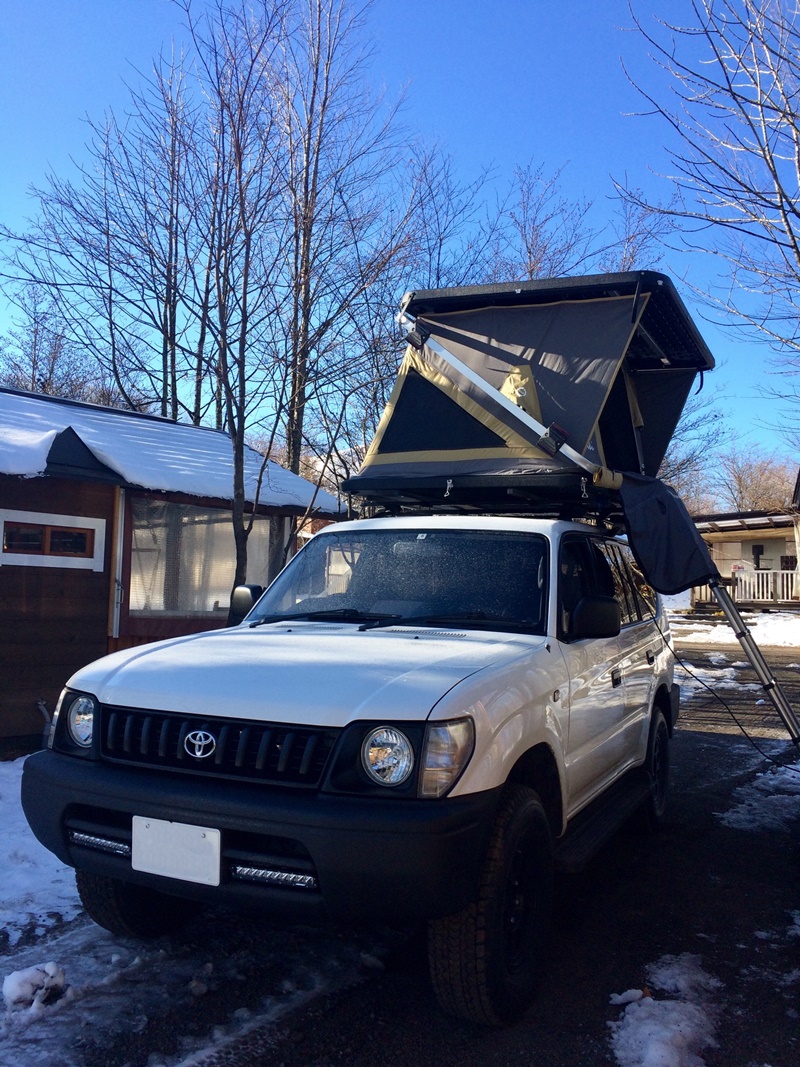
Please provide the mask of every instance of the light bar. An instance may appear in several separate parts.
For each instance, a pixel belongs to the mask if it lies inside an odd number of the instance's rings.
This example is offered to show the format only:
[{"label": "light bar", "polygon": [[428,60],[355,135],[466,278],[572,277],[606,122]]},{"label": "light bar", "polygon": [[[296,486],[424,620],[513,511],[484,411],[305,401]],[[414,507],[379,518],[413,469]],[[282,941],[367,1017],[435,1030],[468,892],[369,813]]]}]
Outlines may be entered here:
[{"label": "light bar", "polygon": [[232,865],[231,873],[234,878],[296,888],[313,890],[319,888],[316,878],[311,875],[258,867],[236,865]]},{"label": "light bar", "polygon": [[131,846],[123,842],[77,831],[70,831],[70,841],[75,844],[111,854],[129,857],[132,851]]}]

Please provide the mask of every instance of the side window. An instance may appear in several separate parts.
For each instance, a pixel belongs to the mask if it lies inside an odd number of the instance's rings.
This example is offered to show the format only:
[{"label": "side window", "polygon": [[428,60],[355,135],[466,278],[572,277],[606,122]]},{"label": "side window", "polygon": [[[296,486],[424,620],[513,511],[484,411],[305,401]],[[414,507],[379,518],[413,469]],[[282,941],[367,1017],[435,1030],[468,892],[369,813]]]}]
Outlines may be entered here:
[{"label": "side window", "polygon": [[592,580],[591,562],[588,551],[588,544],[583,540],[564,540],[561,545],[559,561],[559,629],[562,636],[569,631],[572,612],[580,599],[591,592]]},{"label": "side window", "polygon": [[653,600],[654,593],[652,589],[644,583],[644,577],[637,567],[637,573],[643,587],[650,591],[652,606],[648,606],[638,588],[631,565],[636,566],[633,556],[625,545],[617,544],[606,541],[600,549],[609,561],[614,578],[614,594],[620,603],[623,627],[650,617],[654,614],[655,604]]},{"label": "side window", "polygon": [[619,545],[618,549],[627,566],[633,587],[639,603],[639,610],[642,618],[647,619],[655,617],[657,610],[657,596],[654,589],[646,580],[644,575],[630,550],[627,546]]},{"label": "side window", "polygon": [[629,626],[631,622],[639,622],[639,616],[634,591],[630,587],[629,580],[621,559],[617,553],[617,545],[612,544],[608,541],[597,542],[597,554],[602,556],[608,564],[613,580],[613,591],[611,595],[620,606],[621,621],[623,626]]},{"label": "side window", "polygon": [[614,595],[614,583],[608,563],[593,543],[583,538],[569,538],[562,542],[560,553],[559,599],[559,624],[561,637],[570,631],[572,613],[579,600],[588,595]]}]

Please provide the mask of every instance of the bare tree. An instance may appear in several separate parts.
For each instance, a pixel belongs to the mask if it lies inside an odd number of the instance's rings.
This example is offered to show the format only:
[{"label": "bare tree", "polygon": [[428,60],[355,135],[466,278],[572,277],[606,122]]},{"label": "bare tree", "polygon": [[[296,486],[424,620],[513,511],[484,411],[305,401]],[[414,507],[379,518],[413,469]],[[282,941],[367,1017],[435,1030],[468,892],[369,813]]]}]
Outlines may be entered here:
[{"label": "bare tree", "polygon": [[497,238],[492,273],[496,280],[528,280],[547,277],[566,276],[582,268],[593,256],[598,238],[597,232],[586,221],[592,202],[584,200],[573,201],[563,195],[560,181],[563,167],[550,175],[542,166],[534,167],[530,164],[515,169],[508,196],[499,210],[505,224]]},{"label": "bare tree", "polygon": [[740,442],[733,447],[714,456],[713,473],[708,483],[716,496],[718,505],[722,510],[745,511],[784,511],[790,506],[797,474],[797,467],[757,447],[750,447]]},{"label": "bare tree", "polygon": [[[652,110],[672,129],[674,147],[671,151],[672,170],[667,174],[674,194],[668,205],[651,204],[641,192],[617,185],[635,209],[649,209],[676,222],[688,247],[714,253],[722,270],[720,284],[705,294],[729,321],[752,329],[754,335],[776,348],[775,366],[780,373],[794,377],[800,369],[800,207],[797,190],[800,184],[800,13],[792,0],[689,0],[690,19],[680,26],[661,19],[634,18],[658,68],[669,77],[668,91],[655,93],[637,84]],[[791,382],[787,388],[773,391],[794,405],[799,397]]]},{"label": "bare tree", "polygon": [[50,395],[116,407],[133,407],[137,410],[147,410],[147,402],[133,387],[134,403],[120,394],[111,375],[100,360],[93,357],[71,339],[67,324],[60,318],[58,310],[37,287],[27,287],[18,294],[19,313],[15,325],[0,341],[0,385]]},{"label": "bare tree", "polygon": [[714,488],[711,483],[715,457],[727,443],[730,435],[720,417],[719,392],[696,392],[689,397],[658,473],[659,477],[677,491],[690,513],[702,513],[712,511],[717,507]]}]

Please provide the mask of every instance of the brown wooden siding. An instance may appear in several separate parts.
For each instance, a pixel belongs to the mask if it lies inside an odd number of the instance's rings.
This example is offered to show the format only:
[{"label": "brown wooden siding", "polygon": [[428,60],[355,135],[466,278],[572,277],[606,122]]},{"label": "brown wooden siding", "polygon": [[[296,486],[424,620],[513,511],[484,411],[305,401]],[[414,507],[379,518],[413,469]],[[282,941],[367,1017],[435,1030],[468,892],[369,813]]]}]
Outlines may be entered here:
[{"label": "brown wooden siding", "polygon": [[36,704],[43,698],[51,715],[62,686],[76,669],[106,653],[114,487],[106,484],[52,478],[20,479],[0,475],[0,507],[11,509],[106,519],[106,540],[103,572],[4,564],[0,566],[0,679],[0,739],[40,734],[44,722]]}]

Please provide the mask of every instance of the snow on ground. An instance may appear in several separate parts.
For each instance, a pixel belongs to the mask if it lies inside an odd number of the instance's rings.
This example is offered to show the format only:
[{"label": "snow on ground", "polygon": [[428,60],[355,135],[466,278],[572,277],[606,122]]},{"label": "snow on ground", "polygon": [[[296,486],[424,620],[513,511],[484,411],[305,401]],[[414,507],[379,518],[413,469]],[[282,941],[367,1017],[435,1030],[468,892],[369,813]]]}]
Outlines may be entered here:
[{"label": "snow on ground", "polygon": [[[756,644],[765,647],[800,647],[800,613],[776,612],[742,612],[742,617]],[[723,620],[684,619],[672,616],[669,620],[673,637],[687,644],[739,645],[732,628]],[[672,615],[673,609],[667,604],[667,612]]]},{"label": "snow on ground", "polygon": [[722,668],[720,660],[716,659],[712,668],[708,669],[692,665],[690,669],[678,663],[675,668],[675,680],[681,687],[681,699],[686,700],[704,692],[735,688],[738,692],[749,691],[760,694],[764,691],[759,682],[743,682],[737,678],[737,667],[743,667],[742,663]]},{"label": "snow on ground", "polygon": [[701,1067],[703,1061],[699,1054],[706,1048],[715,1047],[715,1033],[718,1010],[716,999],[721,983],[703,970],[700,957],[686,953],[679,956],[665,956],[647,969],[648,988],[610,996],[611,1005],[626,1005],[620,1020],[610,1022],[612,1050],[620,1067]]},{"label": "snow on ground", "polygon": [[774,766],[756,777],[754,781],[738,788],[734,793],[735,807],[720,815],[721,822],[730,827],[755,832],[766,830],[790,831],[800,817],[800,764],[785,766]]},{"label": "snow on ground", "polygon": [[73,873],[33,837],[23,816],[19,802],[23,758],[12,762],[0,763],[0,808],[3,818],[3,849],[6,855],[0,899],[0,945],[5,938],[11,947],[16,945],[23,933],[29,932],[39,936],[60,920],[71,921],[81,910],[76,893]]}]

